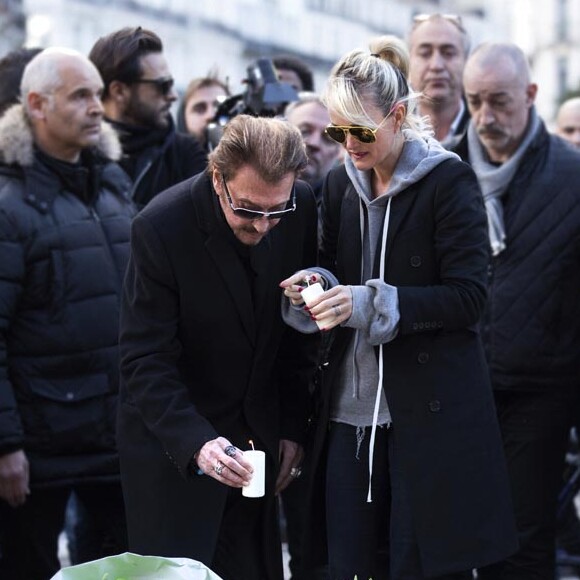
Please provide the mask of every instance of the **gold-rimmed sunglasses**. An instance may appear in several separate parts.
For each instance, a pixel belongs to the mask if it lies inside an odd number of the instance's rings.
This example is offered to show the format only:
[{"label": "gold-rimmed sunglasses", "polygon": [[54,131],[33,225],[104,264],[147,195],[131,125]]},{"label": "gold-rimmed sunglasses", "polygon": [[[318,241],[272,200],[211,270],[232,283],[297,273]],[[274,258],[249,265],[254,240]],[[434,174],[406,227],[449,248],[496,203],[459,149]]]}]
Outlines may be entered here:
[{"label": "gold-rimmed sunglasses", "polygon": [[347,125],[343,126],[335,125],[329,125],[325,128],[325,132],[330,138],[339,143],[343,144],[346,140],[348,133],[361,142],[367,144],[371,144],[376,142],[376,134],[381,127],[391,115],[395,109],[398,103],[395,103],[391,108],[388,114],[383,119],[375,129],[365,126]]}]

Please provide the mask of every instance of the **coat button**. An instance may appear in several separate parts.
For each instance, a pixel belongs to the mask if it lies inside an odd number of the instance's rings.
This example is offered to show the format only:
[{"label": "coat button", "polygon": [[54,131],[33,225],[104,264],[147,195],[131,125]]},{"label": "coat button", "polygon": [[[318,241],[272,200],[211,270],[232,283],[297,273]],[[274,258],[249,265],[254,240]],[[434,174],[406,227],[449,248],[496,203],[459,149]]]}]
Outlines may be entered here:
[{"label": "coat button", "polygon": [[439,400],[432,400],[428,402],[429,411],[435,413],[440,412],[441,408],[441,404]]},{"label": "coat button", "polygon": [[443,323],[442,321],[438,321],[437,323],[437,327],[439,328],[443,328]]},{"label": "coat button", "polygon": [[425,352],[420,352],[418,355],[417,359],[420,365],[421,364],[426,364],[429,360],[429,354]]},{"label": "coat button", "polygon": [[421,257],[419,256],[412,256],[410,259],[410,265],[413,267],[420,267],[422,263]]},{"label": "coat button", "polygon": [[70,401],[73,400],[74,400],[75,396],[73,392],[70,392],[66,393],[66,399]]},{"label": "coat button", "polygon": [[418,325],[417,323],[413,323],[412,326],[413,330],[417,330],[418,329]]}]

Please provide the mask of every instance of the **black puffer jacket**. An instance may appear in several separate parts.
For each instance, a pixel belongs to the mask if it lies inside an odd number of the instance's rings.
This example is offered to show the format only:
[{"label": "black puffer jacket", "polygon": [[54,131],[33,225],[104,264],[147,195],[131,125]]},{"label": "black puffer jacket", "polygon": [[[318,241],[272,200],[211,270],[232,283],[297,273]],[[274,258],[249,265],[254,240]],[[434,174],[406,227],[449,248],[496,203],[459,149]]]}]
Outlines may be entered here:
[{"label": "black puffer jacket", "polygon": [[4,163],[0,167],[0,455],[23,448],[30,462],[32,486],[61,484],[67,482],[118,479],[119,473],[114,430],[118,384],[118,331],[119,297],[129,250],[130,223],[135,211],[128,197],[131,183],[125,173],[108,159],[120,149],[112,129],[104,131],[98,153],[91,154],[95,178],[99,184],[92,202],[86,203],[65,188],[56,173],[39,160],[39,154],[34,151],[30,129],[19,104],[7,112],[0,122],[0,155]]},{"label": "black puffer jacket", "polygon": [[[489,270],[488,302],[483,325],[483,336],[494,388],[538,390],[557,388],[577,389],[580,379],[580,155],[559,138],[548,134],[544,124],[526,152],[503,200],[507,249],[492,260]],[[466,137],[455,150],[466,160],[468,156]]]}]

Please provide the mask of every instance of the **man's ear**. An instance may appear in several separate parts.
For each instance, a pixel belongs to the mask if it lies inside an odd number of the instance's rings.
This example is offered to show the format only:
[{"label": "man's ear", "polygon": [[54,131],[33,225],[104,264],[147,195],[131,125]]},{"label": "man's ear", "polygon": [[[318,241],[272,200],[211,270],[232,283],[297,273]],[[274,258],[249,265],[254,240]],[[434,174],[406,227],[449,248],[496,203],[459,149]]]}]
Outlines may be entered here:
[{"label": "man's ear", "polygon": [[45,111],[46,97],[38,93],[34,92],[30,92],[27,96],[27,103],[29,115],[31,118],[38,119],[45,119]]},{"label": "man's ear", "polygon": [[220,175],[217,169],[213,169],[212,174],[212,181],[214,189],[215,192],[218,197],[221,192],[221,182]]},{"label": "man's ear", "polygon": [[530,83],[526,88],[526,101],[529,106],[533,105],[534,104],[538,89],[538,85],[534,83]]},{"label": "man's ear", "polygon": [[130,86],[127,84],[118,80],[113,80],[109,85],[107,98],[112,100],[118,105],[122,105],[129,99],[130,95]]}]

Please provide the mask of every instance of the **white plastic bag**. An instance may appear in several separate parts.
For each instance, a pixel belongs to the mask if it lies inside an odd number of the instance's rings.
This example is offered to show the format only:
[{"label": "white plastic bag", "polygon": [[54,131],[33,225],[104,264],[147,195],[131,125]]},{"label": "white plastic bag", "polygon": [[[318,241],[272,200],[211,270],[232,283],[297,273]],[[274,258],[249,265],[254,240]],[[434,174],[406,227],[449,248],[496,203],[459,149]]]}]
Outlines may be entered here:
[{"label": "white plastic bag", "polygon": [[51,580],[222,580],[220,577],[200,562],[186,558],[169,558],[153,556],[143,556],[127,552],[122,554],[108,557],[93,561],[61,569]]}]

